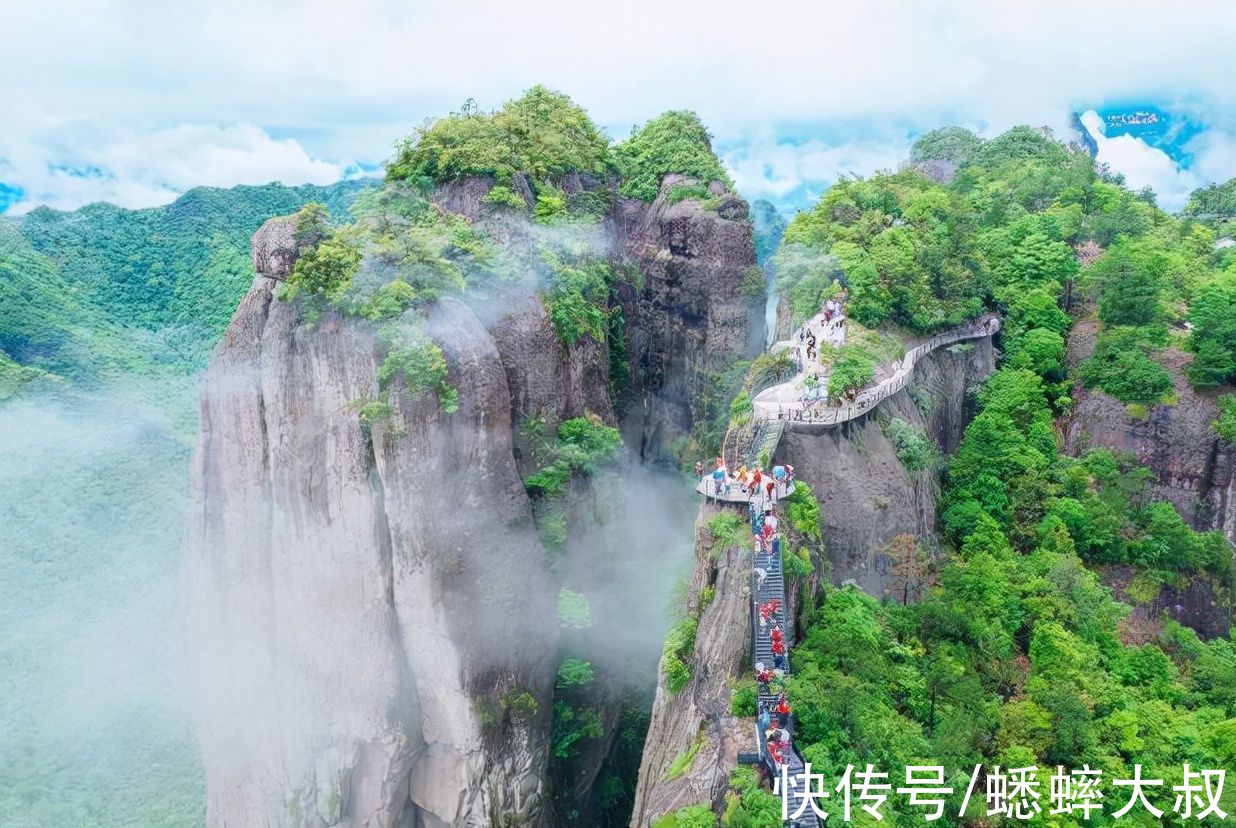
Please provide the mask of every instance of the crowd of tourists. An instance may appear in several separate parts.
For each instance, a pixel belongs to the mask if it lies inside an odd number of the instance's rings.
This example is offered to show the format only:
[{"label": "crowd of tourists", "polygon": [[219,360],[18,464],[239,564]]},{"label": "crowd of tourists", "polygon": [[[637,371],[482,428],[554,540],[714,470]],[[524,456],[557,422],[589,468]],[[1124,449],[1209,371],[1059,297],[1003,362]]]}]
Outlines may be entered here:
[{"label": "crowd of tourists", "polygon": [[[776,465],[767,473],[757,466],[749,468],[744,464],[732,470],[722,457],[718,457],[712,472],[707,475],[710,493],[715,497],[730,497],[736,493],[751,503],[753,508],[762,508],[768,505],[774,505],[790,491],[794,479],[794,468],[790,465]],[[705,478],[703,461],[695,463],[696,482],[703,482]]]},{"label": "crowd of tourists", "polygon": [[758,726],[764,738],[764,754],[774,774],[790,760],[791,746],[790,724],[791,711],[783,681],[789,669],[787,641],[784,630],[786,618],[780,597],[759,600],[767,576],[781,571],[782,538],[775,503],[761,509],[754,501],[748,504],[748,516],[753,539],[753,572],[755,580],[752,601],[758,625],[755,634],[767,638],[772,658],[771,666],[762,661],[755,662],[755,676],[758,688],[757,699]]}]

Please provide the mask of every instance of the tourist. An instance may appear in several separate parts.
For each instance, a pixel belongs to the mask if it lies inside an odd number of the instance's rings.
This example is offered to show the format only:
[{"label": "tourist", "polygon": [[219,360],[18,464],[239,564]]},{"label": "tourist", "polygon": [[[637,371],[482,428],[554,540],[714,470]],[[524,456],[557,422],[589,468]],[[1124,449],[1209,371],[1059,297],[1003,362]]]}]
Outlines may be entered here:
[{"label": "tourist", "polygon": [[697,482],[701,481],[703,477],[704,471],[704,465],[702,461],[696,461],[694,468],[697,479]]},{"label": "tourist", "polygon": [[756,681],[762,686],[767,689],[773,678],[773,673],[768,670],[762,662],[756,662]]},{"label": "tourist", "polygon": [[778,721],[783,728],[788,727],[790,720],[791,709],[784,694],[782,693],[774,710],[778,717]]},{"label": "tourist", "polygon": [[774,509],[769,509],[764,513],[763,524],[766,525],[771,526],[774,531],[778,528],[778,519]]},{"label": "tourist", "polygon": [[774,668],[781,670],[786,669],[786,647],[784,639],[772,641],[771,647],[774,660]]},{"label": "tourist", "polygon": [[764,582],[768,576],[768,572],[766,568],[758,567],[753,568],[753,572],[757,579],[757,582],[755,587],[755,591],[758,592],[762,589]]},{"label": "tourist", "polygon": [[726,475],[723,467],[719,467],[713,471],[712,476],[714,483],[714,494],[719,497],[721,495]]},{"label": "tourist", "polygon": [[774,480],[769,479],[765,485],[766,496],[769,502],[775,502],[775,498],[774,494],[776,485]]}]

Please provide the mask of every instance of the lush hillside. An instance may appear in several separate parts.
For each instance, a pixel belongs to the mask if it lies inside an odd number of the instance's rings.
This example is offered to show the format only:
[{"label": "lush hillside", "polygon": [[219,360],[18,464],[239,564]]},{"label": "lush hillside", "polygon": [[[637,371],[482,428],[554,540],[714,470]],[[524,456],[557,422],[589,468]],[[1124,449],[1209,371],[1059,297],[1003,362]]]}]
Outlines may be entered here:
[{"label": "lush hillside", "polygon": [[[1182,766],[1228,768],[1236,759],[1236,648],[1229,637],[1206,641],[1173,622],[1148,643],[1133,643],[1125,620],[1131,611],[1100,583],[1096,567],[1118,564],[1135,572],[1133,592],[1155,595],[1160,584],[1205,581],[1221,593],[1233,584],[1233,547],[1221,533],[1191,530],[1172,506],[1147,494],[1151,473],[1133,458],[1098,449],[1075,458],[1062,454],[1055,421],[1069,414],[1077,381],[1135,405],[1171,402],[1172,379],[1158,358],[1170,342],[1195,352],[1188,374],[1197,386],[1228,391],[1236,370],[1236,264],[1201,223],[1164,214],[1145,193],[1130,193],[1119,178],[1094,170],[1087,155],[1026,127],[986,142],[954,128],[925,136],[913,150],[916,165],[945,162],[951,175],[928,178],[917,168],[839,183],[789,225],[778,259],[781,283],[799,317],[814,310],[836,280],[850,289],[850,314],[867,325],[894,324],[925,332],[993,307],[1005,313],[1002,366],[976,395],[977,411],[956,454],[946,460],[938,539],[906,539],[924,600],[914,605],[883,604],[853,588],[826,588],[820,606],[807,612],[790,685],[805,759],[830,771],[871,762],[897,780],[909,764],[943,764],[952,775],[975,766],[1092,768],[1125,779],[1140,762],[1151,776],[1179,784]],[[1076,318],[1096,319],[1101,330],[1094,354],[1070,377],[1065,356],[1068,330]],[[915,824],[922,812],[896,805],[893,824]],[[937,558],[914,545],[935,540],[943,547]],[[1220,434],[1234,406],[1221,400]]]},{"label": "lush hillside", "polygon": [[248,247],[251,234],[269,217],[293,212],[308,202],[323,202],[333,215],[344,216],[356,196],[371,184],[357,181],[328,186],[197,188],[164,207],[130,211],[107,204],[95,204],[69,213],[40,208],[20,218],[0,221],[0,301],[7,310],[0,322],[0,349],[19,365],[43,370],[79,383],[92,383],[107,375],[197,367],[224,327],[252,278]]}]

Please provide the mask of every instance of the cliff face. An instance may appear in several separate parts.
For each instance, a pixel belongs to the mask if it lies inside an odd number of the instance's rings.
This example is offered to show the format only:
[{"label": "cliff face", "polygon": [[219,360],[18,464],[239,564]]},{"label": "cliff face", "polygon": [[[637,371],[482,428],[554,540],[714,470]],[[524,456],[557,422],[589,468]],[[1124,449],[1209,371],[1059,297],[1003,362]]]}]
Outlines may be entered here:
[{"label": "cliff face", "polygon": [[[1173,503],[1184,520],[1199,530],[1222,529],[1228,538],[1236,543],[1236,451],[1217,437],[1211,426],[1218,413],[1212,398],[1193,391],[1182,371],[1192,356],[1171,348],[1164,352],[1164,361],[1174,380],[1175,405],[1152,405],[1144,418],[1131,415],[1123,403],[1099,391],[1090,391],[1079,386],[1074,390],[1075,410],[1066,425],[1066,450],[1075,455],[1095,446],[1133,454],[1156,474],[1153,496]],[[1077,365],[1092,353],[1097,332],[1094,322],[1081,322],[1074,327],[1069,340],[1070,362]]]},{"label": "cliff face", "polygon": [[[390,417],[363,425],[356,403],[377,398],[381,351],[370,324],[329,311],[311,326],[274,293],[295,263],[294,219],[272,219],[253,237],[254,283],[240,305],[205,377],[184,560],[188,665],[207,780],[209,825],[412,826],[548,825],[548,743],[557,647],[556,589],[523,485],[513,426],[524,414],[541,413],[550,423],[592,412],[613,423],[607,347],[586,339],[569,348],[560,342],[541,302],[523,290],[486,297],[473,308],[450,298],[437,304],[425,328],[445,354],[460,408],[446,415],[431,394],[411,397],[393,381]],[[754,261],[745,203],[722,192],[713,211],[692,200],[668,205],[664,191],[653,205],[620,200],[606,223],[613,259],[638,265],[644,286],[623,299],[638,400],[626,425],[647,457],[691,424],[688,396],[697,379],[758,342],[758,301],[740,293],[746,264]],[[464,180],[437,193],[439,204],[487,223],[495,218],[481,201],[492,182]],[[519,222],[496,220],[499,242],[520,244]]]},{"label": "cliff face", "polygon": [[296,307],[272,298],[294,257],[288,220],[272,220],[254,238],[255,278],[209,368],[201,406],[201,432],[193,466],[194,499],[186,549],[189,652],[208,790],[208,822],[213,825],[488,825],[491,813],[519,815],[536,825],[542,821],[548,704],[534,712],[506,703],[523,692],[543,703],[550,697],[555,624],[551,586],[512,453],[510,389],[496,343],[469,309],[444,301],[429,327],[460,382],[460,411],[447,417],[431,399],[392,395],[393,416],[366,432],[355,413],[354,401],[376,396],[378,360],[372,333],[351,321],[327,316],[315,330],[301,325]]},{"label": "cliff face", "polygon": [[955,346],[938,350],[919,360],[909,388],[887,399],[872,413],[833,428],[797,424],[782,437],[774,461],[793,464],[797,476],[809,484],[819,501],[833,583],[853,580],[871,595],[882,597],[890,579],[891,560],[878,551],[903,532],[926,536],[935,532],[938,479],[932,471],[908,473],[878,422],[880,415],[898,417],[923,430],[946,453],[955,451],[969,418],[967,391],[981,383],[994,369],[994,354],[990,337],[973,341],[974,348]]},{"label": "cliff face", "polygon": [[619,197],[609,223],[621,256],[639,266],[643,288],[618,297],[629,329],[629,350],[636,403],[630,406],[622,423],[625,442],[643,458],[663,459],[671,443],[689,431],[694,418],[692,403],[703,396],[711,381],[709,374],[724,369],[734,358],[755,356],[763,344],[763,275],[756,269],[752,232],[745,202],[713,183],[713,209],[705,209],[696,199],[670,203],[669,192],[685,180],[682,176],[665,176],[658,198],[651,204]]},{"label": "cliff face", "polygon": [[[675,694],[668,689],[663,673],[659,680],[641,764],[631,827],[644,828],[656,817],[675,809],[703,801],[719,805],[740,750],[752,750],[755,735],[750,720],[740,720],[730,714],[732,680],[746,676],[750,650],[750,556],[737,546],[716,549],[707,522],[718,513],[718,507],[704,503],[695,526],[695,566],[687,590],[688,611],[699,616],[690,681]],[[695,759],[673,780],[668,773],[675,761],[698,745]],[[704,588],[715,588],[714,598],[700,611]]]}]

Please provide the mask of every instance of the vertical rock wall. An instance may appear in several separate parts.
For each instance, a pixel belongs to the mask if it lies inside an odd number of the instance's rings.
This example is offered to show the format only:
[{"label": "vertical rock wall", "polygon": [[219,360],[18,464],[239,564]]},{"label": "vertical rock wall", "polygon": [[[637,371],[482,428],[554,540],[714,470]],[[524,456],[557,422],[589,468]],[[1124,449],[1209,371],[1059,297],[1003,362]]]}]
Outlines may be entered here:
[{"label": "vertical rock wall", "polygon": [[955,450],[970,416],[968,394],[994,370],[994,354],[990,337],[965,346],[939,349],[919,361],[909,388],[894,395],[869,414],[836,427],[795,424],[783,435],[774,460],[794,465],[798,477],[808,483],[819,501],[833,583],[853,580],[870,595],[881,596],[889,582],[891,561],[878,552],[901,533],[934,534],[939,470],[908,473],[878,421],[881,416],[898,417],[923,430],[946,454]]}]

